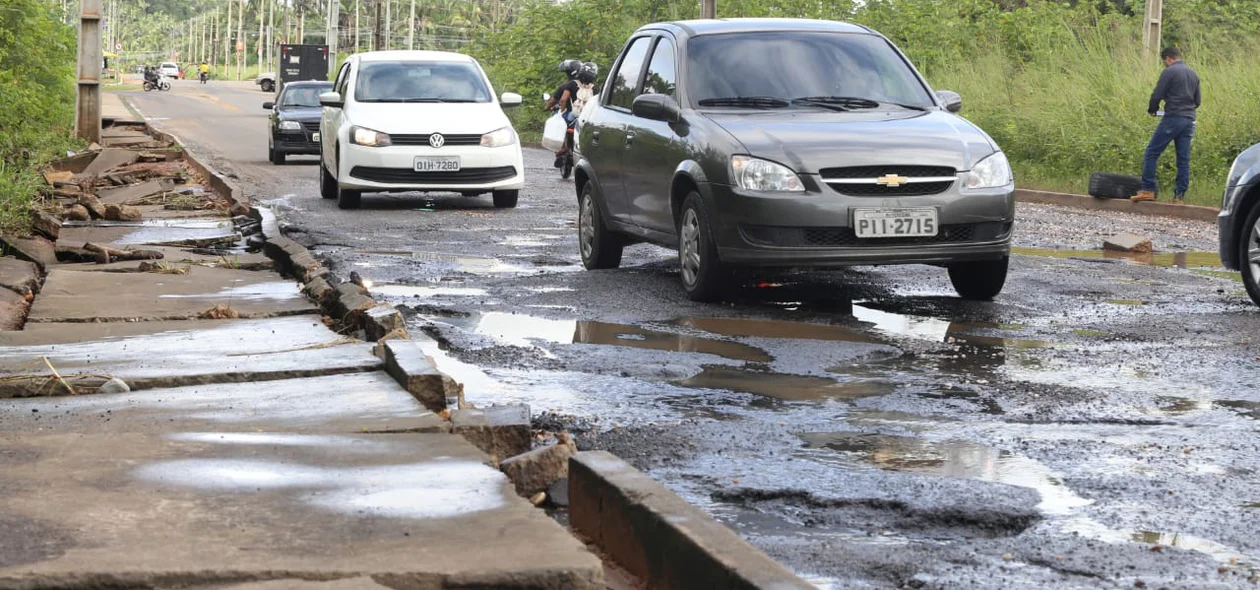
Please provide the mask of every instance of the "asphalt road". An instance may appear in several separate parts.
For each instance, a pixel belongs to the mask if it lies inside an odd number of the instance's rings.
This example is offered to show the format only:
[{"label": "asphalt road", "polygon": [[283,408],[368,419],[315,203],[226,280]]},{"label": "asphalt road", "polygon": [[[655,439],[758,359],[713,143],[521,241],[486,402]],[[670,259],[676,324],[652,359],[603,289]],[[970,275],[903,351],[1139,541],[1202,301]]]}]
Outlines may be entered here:
[{"label": "asphalt road", "polygon": [[[142,113],[237,179],[249,197],[275,207],[288,234],[315,250],[340,277],[354,270],[374,282],[373,292],[402,306],[413,327],[439,339],[438,363],[463,382],[475,403],[528,402],[540,427],[572,429],[583,448],[610,449],[721,519],[769,554],[822,586],[841,588],[1224,588],[1255,587],[1260,566],[1259,362],[1255,340],[1260,321],[1236,277],[1217,268],[1211,224],[1110,216],[1021,204],[1016,227],[1017,251],[1005,292],[994,303],[968,303],[955,298],[943,270],[924,267],[888,267],[754,278],[722,305],[691,304],[682,294],[672,252],[650,246],[631,247],[620,270],[585,272],[577,261],[575,195],[541,150],[526,150],[528,185],[515,210],[495,210],[487,199],[444,195],[365,195],[361,211],[342,211],[319,197],[313,158],[277,167],[266,162],[265,94],[247,85],[178,83],[172,93],[131,95]],[[1145,262],[1101,257],[1101,238],[1123,230],[1149,235],[1162,253]]]}]

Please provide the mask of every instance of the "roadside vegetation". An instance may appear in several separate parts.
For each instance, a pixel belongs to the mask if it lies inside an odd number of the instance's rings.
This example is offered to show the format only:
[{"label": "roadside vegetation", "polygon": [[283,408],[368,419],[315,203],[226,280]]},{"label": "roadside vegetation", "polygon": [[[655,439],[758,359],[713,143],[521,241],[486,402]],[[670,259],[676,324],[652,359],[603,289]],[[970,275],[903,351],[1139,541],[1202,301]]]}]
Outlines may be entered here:
[{"label": "roadside vegetation", "polygon": [[0,231],[23,231],[29,222],[29,210],[43,182],[38,171],[45,163],[63,156],[77,145],[73,135],[75,55],[76,37],[74,29],[62,23],[60,4],[55,0],[6,0],[0,7],[0,106],[0,180]]},{"label": "roadside vegetation", "polygon": [[[982,126],[1008,152],[1021,187],[1082,193],[1095,170],[1140,175],[1142,153],[1157,121],[1146,113],[1149,96],[1163,64],[1143,56],[1141,41],[1142,0],[1061,1],[1043,0],[869,0],[863,4],[801,0],[718,0],[719,17],[781,16],[845,20],[866,24],[888,36],[906,52],[935,88],[955,90],[964,96],[963,115]],[[1190,202],[1216,206],[1232,159],[1245,147],[1260,140],[1260,77],[1254,66],[1260,45],[1260,3],[1225,0],[1180,0],[1165,5],[1165,44],[1178,44],[1202,79],[1204,100],[1195,137]],[[552,90],[559,82],[558,61],[569,57],[598,62],[605,76],[629,34],[644,22],[698,17],[698,2],[673,0],[578,0],[564,3],[537,2],[520,11],[511,26],[484,35],[470,48],[488,69],[498,89],[518,91],[530,99]],[[548,113],[527,103],[515,122],[526,137],[541,128]],[[1160,186],[1170,187],[1176,170],[1171,148],[1161,161]]]}]

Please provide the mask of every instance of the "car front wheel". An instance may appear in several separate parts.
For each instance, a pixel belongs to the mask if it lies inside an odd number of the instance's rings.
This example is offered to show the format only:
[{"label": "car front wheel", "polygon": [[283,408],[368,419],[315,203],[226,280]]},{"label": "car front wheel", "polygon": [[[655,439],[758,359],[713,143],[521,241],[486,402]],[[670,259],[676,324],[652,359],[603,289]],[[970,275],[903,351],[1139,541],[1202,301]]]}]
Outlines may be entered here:
[{"label": "car front wheel", "polygon": [[1256,204],[1252,209],[1243,227],[1243,233],[1239,241],[1240,245],[1239,259],[1244,285],[1251,300],[1260,306],[1260,204]]},{"label": "car front wheel", "polygon": [[592,184],[588,182],[584,187],[579,205],[579,243],[581,259],[585,268],[591,270],[617,268],[620,264],[624,246],[624,240],[621,235],[608,228],[604,223],[599,205],[595,198]]},{"label": "car front wheel", "polygon": [[681,275],[684,288],[690,300],[706,302],[717,300],[730,281],[729,273],[719,259],[710,226],[711,221],[699,194],[692,191],[685,200],[681,212],[679,226],[679,255]]},{"label": "car front wheel", "polygon": [[337,183],[335,177],[327,170],[321,159],[320,168],[321,177],[320,186],[320,194],[323,199],[333,199],[337,198]]},{"label": "car front wheel", "polygon": [[[340,185],[339,180],[334,176],[334,183],[336,190],[336,196],[339,209],[358,209],[361,204],[362,190],[357,190],[347,189]],[[339,170],[339,165],[335,165]]]},{"label": "car front wheel", "polygon": [[497,208],[514,208],[517,204],[519,196],[519,190],[500,190],[492,192],[493,205]]},{"label": "car front wheel", "polygon": [[983,301],[991,300],[1000,293],[1004,285],[1009,265],[1009,255],[1000,259],[992,260],[963,262],[950,264],[948,268],[949,277],[954,288],[960,297],[970,300]]}]

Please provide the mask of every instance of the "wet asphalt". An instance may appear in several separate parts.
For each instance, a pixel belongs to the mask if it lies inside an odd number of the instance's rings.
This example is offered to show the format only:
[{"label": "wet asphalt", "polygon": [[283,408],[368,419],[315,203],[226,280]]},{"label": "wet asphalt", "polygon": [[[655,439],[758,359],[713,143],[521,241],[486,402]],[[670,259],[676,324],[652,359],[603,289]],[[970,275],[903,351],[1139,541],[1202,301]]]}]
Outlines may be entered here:
[{"label": "wet asphalt", "polygon": [[[252,199],[276,209],[286,234],[310,247],[339,277],[354,272],[373,282],[373,293],[403,309],[413,330],[430,334],[440,367],[465,383],[469,400],[478,404],[528,402],[539,428],[574,431],[582,449],[610,449],[730,526],[754,544],[822,588],[1254,588],[1260,575],[1259,350],[1260,318],[1235,275],[1219,268],[1211,224],[1019,205],[1015,255],[1005,291],[991,304],[957,300],[942,269],[927,267],[887,267],[746,277],[724,304],[697,304],[684,299],[672,252],[644,244],[628,248],[620,270],[582,271],[576,247],[576,197],[542,150],[526,149],[529,183],[515,210],[495,210],[488,199],[445,195],[365,195],[361,211],[342,211],[319,197],[315,159],[295,158],[285,167],[266,163],[266,94],[246,85],[178,83],[173,93],[132,96],[141,111],[235,179]],[[1152,237],[1159,254],[1144,260],[1104,257],[1100,240],[1122,230]]]}]

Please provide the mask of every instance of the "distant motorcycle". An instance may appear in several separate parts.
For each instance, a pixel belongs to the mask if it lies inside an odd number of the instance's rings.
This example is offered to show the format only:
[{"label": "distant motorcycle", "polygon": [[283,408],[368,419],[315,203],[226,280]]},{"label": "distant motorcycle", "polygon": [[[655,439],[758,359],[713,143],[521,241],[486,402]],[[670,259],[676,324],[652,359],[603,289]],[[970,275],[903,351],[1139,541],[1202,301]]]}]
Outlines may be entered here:
[{"label": "distant motorcycle", "polygon": [[155,90],[162,91],[169,91],[171,88],[171,84],[168,77],[165,76],[147,77],[143,83],[143,88],[146,92]]},{"label": "distant motorcycle", "polygon": [[161,76],[158,81],[158,91],[171,91],[171,83],[169,77],[165,76]]}]

